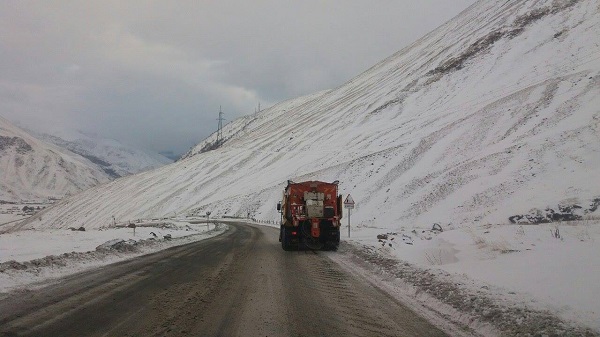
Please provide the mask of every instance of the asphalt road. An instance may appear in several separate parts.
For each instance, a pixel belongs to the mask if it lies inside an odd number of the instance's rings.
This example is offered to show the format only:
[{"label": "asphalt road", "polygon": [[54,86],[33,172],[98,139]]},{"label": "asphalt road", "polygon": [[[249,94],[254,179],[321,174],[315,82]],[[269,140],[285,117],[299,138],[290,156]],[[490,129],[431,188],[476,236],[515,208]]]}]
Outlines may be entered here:
[{"label": "asphalt road", "polygon": [[39,290],[25,291],[0,299],[0,336],[296,336],[444,336],[444,334],[385,293],[362,280],[350,276],[329,259],[324,252],[285,252],[280,248],[277,229],[233,223],[229,231],[211,239],[173,248],[72,276]]}]

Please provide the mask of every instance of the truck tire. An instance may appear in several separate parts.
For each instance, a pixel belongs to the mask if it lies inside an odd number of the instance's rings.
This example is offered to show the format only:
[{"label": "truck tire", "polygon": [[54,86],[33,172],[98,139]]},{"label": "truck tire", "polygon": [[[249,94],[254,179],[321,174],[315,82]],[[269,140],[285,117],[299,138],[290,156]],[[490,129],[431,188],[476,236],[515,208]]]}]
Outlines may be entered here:
[{"label": "truck tire", "polygon": [[289,239],[289,235],[288,231],[285,226],[281,226],[280,235],[281,239],[281,243],[283,250],[287,251],[291,250]]},{"label": "truck tire", "polygon": [[324,249],[332,251],[337,251],[340,241],[340,233],[339,229],[333,229],[330,233],[330,240],[326,242]]}]

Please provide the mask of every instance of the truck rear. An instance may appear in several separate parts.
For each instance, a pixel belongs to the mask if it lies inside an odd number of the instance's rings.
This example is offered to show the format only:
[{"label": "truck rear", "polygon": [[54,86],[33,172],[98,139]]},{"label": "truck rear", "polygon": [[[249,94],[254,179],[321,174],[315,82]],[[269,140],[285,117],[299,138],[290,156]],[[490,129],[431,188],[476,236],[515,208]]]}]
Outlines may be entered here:
[{"label": "truck rear", "polygon": [[281,214],[280,241],[284,250],[298,249],[302,248],[315,249],[337,250],[340,240],[340,220],[342,216],[342,196],[338,194],[338,181],[331,183],[316,181],[309,181],[297,183],[289,181],[284,191],[282,200],[276,207]]}]

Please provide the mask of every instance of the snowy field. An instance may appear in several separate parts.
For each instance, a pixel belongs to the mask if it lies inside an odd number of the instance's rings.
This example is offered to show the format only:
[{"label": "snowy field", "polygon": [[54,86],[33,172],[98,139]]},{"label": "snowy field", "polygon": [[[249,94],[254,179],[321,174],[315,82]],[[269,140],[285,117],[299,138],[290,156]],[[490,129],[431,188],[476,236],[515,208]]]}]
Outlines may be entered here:
[{"label": "snowy field", "polygon": [[21,215],[18,213],[14,213],[10,212],[12,213],[0,213],[0,226],[6,224],[7,224],[18,221],[27,218],[27,216]]},{"label": "snowy field", "polygon": [[155,222],[139,223],[135,229],[126,227],[97,229],[84,231],[70,230],[31,230],[0,234],[0,292],[45,285],[51,280],[91,268],[112,263],[175,246],[205,239],[220,234],[228,228],[224,225],[206,224],[191,224],[184,221],[169,220],[159,223]]},{"label": "snowy field", "polygon": [[365,227],[353,229],[350,240],[344,230],[344,239],[360,247],[371,247],[378,255],[400,261],[406,261],[415,266],[429,271],[443,280],[464,286],[473,293],[482,294],[508,306],[526,307],[542,311],[547,311],[568,321],[600,331],[600,220],[582,220],[578,221],[544,224],[528,224],[490,225],[456,228],[452,226],[442,226],[429,230],[402,227],[393,232],[387,228]]},{"label": "snowy field", "polygon": [[[50,203],[0,203],[0,226],[5,225],[21,220],[25,219],[29,217],[35,212],[47,207],[51,205]],[[32,210],[23,210],[24,207],[30,208]]]}]

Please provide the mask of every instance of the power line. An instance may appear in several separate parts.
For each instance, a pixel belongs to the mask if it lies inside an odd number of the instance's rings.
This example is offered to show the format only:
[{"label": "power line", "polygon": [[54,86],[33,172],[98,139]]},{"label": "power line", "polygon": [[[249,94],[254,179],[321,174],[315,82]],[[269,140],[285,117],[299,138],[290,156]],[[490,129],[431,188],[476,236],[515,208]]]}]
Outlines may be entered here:
[{"label": "power line", "polygon": [[218,127],[216,144],[219,145],[223,140],[222,127],[223,129],[223,120],[225,120],[223,117],[224,113],[222,110],[221,106],[220,105],[219,110]]}]

